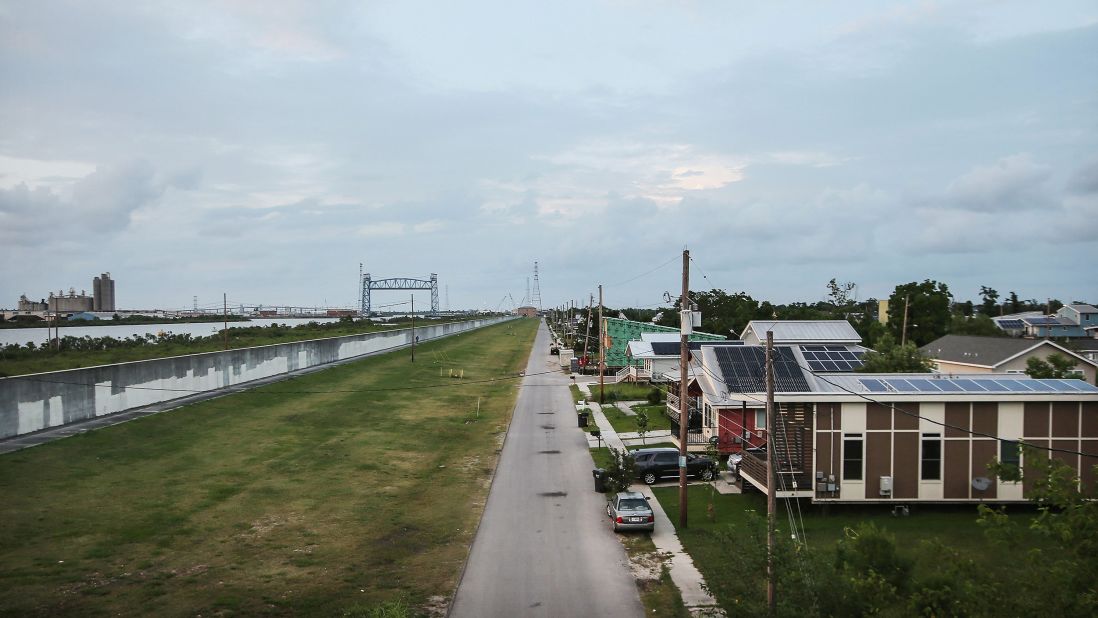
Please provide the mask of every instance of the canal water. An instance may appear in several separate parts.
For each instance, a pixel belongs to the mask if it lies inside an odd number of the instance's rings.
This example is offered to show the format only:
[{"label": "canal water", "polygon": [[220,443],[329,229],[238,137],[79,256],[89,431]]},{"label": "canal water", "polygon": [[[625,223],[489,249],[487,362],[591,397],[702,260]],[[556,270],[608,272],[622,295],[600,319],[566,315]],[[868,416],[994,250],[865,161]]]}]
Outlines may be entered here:
[{"label": "canal water", "polygon": [[[176,334],[189,334],[193,336],[205,336],[216,334],[224,325],[220,322],[205,322],[203,323],[172,323],[129,325],[111,325],[80,327],[67,327],[63,326],[59,329],[61,337],[69,336],[112,337],[122,339],[135,335],[156,334],[162,332],[168,332]],[[32,341],[39,345],[48,341],[50,328],[0,329],[0,346],[15,343],[22,345]],[[274,323],[294,326],[312,321],[324,323],[335,321],[340,318],[316,317],[318,318],[275,318],[253,319],[246,321],[228,322],[229,328],[264,326]]]}]

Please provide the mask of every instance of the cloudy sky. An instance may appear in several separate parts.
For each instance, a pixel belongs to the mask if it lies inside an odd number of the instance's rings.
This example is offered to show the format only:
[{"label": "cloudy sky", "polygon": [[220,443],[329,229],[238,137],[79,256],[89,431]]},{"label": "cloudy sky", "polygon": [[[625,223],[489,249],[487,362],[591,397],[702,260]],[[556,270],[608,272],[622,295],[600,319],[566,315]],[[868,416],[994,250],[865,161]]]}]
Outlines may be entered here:
[{"label": "cloudy sky", "polygon": [[[695,288],[720,288],[778,301],[819,301],[830,278],[858,282],[860,298],[887,295],[897,283],[930,278],[947,282],[959,299],[975,298],[982,284],[1030,298],[1098,299],[1098,3],[1080,2],[781,2],[584,0],[576,2],[355,2],[243,0],[170,2],[0,1],[0,307],[70,286],[90,289],[94,274],[112,271],[122,307],[217,305],[226,291],[231,302],[330,306],[353,304],[360,261],[375,278],[438,275],[453,307],[497,307],[508,293],[520,302],[537,260],[544,306],[581,299],[603,282],[609,306],[651,306],[680,287],[680,251],[692,250]],[[375,304],[404,300],[379,292]]]}]

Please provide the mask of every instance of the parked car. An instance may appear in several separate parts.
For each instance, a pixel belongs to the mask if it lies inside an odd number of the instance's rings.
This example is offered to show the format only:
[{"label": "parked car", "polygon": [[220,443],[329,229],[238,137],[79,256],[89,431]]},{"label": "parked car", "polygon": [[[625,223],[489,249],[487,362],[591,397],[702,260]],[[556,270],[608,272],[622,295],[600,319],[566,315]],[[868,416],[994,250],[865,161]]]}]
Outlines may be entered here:
[{"label": "parked car", "polygon": [[[631,452],[634,458],[637,478],[648,484],[652,484],[665,477],[678,477],[679,471],[678,463],[679,451],[674,448],[645,448]],[[698,477],[705,481],[711,481],[717,476],[718,464],[707,457],[687,453],[687,475],[691,477]]]},{"label": "parked car", "polygon": [[632,529],[652,531],[654,527],[654,514],[645,496],[638,492],[620,492],[610,497],[606,509],[607,515],[612,520],[615,532]]}]

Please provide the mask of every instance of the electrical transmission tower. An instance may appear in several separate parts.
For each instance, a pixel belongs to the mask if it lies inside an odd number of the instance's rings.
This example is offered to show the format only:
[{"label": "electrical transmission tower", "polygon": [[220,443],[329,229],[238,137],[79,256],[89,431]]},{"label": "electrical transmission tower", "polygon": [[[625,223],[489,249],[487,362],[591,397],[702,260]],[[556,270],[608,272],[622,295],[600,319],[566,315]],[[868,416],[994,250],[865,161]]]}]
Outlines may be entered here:
[{"label": "electrical transmission tower", "polygon": [[532,296],[530,300],[530,304],[535,307],[536,307],[539,312],[542,310],[542,303],[539,283],[538,264],[535,260],[534,269],[534,275]]}]

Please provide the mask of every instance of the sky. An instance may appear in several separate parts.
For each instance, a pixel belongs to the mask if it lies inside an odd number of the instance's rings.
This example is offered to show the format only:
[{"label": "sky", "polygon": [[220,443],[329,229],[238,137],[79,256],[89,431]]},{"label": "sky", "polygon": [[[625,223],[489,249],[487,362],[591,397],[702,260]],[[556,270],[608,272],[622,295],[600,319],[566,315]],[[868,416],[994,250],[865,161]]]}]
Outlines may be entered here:
[{"label": "sky", "polygon": [[[1090,2],[781,2],[598,0],[547,2],[358,2],[263,0],[159,2],[0,1],[0,280],[0,308],[69,287],[90,290],[94,275],[112,272],[119,308],[219,307],[224,293],[234,305],[357,306],[359,264],[376,279],[438,275],[443,308],[508,308],[523,301],[537,261],[542,305],[583,304],[601,283],[608,306],[656,306],[681,288],[681,251],[691,250],[691,288],[734,291],[777,302],[822,301],[830,278],[857,283],[858,299],[886,297],[897,284],[928,279],[945,282],[958,300],[977,299],[982,285],[1025,298],[1098,301],[1098,3]],[[374,305],[403,302],[406,292],[374,292]]]}]

